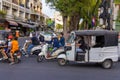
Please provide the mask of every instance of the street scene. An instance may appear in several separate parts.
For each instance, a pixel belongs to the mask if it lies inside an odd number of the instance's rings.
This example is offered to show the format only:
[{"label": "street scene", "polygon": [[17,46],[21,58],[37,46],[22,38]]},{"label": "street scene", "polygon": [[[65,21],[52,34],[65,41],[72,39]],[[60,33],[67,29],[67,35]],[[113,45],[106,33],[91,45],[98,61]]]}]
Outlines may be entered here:
[{"label": "street scene", "polygon": [[63,0],[0,0],[0,79],[5,80],[39,80],[37,79],[46,80],[119,80],[120,78],[119,73],[120,75],[120,16],[120,0]]}]

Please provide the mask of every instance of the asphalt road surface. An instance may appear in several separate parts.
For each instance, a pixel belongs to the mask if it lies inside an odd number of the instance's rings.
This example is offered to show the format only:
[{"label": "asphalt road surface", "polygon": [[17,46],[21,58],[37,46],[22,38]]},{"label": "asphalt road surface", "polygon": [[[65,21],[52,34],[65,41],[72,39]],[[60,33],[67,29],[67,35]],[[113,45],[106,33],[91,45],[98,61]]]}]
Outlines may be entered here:
[{"label": "asphalt road surface", "polygon": [[[63,67],[58,65],[56,60],[46,60],[40,63],[39,64],[36,60],[36,56],[31,56],[27,58],[25,57],[22,58],[22,62],[18,64],[12,65],[7,64],[9,63],[0,63],[0,80],[120,80],[120,62],[116,63],[113,67],[112,69],[104,69],[99,66],[100,65],[92,64],[76,64],[72,63],[68,65]],[[22,39],[19,41],[24,43],[25,38],[23,39]]]}]

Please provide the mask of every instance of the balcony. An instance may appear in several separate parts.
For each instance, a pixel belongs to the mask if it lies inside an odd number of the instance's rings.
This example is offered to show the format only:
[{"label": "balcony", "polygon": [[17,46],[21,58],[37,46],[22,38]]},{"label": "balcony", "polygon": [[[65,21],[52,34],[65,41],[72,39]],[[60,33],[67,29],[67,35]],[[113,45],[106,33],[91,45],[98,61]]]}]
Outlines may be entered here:
[{"label": "balcony", "polygon": [[25,8],[20,6],[19,5],[19,10],[22,12],[26,11],[25,10]]},{"label": "balcony", "polygon": [[12,4],[13,3],[18,5],[18,0],[12,0]]},{"label": "balcony", "polygon": [[11,0],[3,0],[6,1],[11,2]]},{"label": "balcony", "polygon": [[17,5],[13,3],[12,2],[12,7],[14,10],[18,10],[18,5]]},{"label": "balcony", "polygon": [[10,2],[6,1],[3,1],[3,5],[7,7],[11,7],[11,6]]},{"label": "balcony", "polygon": [[31,11],[31,10],[26,8],[25,11],[26,13],[30,13]]}]

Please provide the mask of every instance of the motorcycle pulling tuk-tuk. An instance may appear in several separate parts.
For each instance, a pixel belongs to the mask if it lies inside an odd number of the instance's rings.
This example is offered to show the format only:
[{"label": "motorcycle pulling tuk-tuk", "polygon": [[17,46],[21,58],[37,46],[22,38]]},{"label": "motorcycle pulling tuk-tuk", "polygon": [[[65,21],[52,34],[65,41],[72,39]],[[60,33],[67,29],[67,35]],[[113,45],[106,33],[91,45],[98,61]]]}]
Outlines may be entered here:
[{"label": "motorcycle pulling tuk-tuk", "polygon": [[[99,63],[101,64],[103,68],[108,69],[112,67],[113,63],[118,61],[118,54],[119,50],[118,45],[118,33],[114,31],[102,30],[82,30],[78,31],[74,31],[72,32],[71,33],[68,39],[66,44],[70,44],[69,46],[67,45],[65,46],[65,50],[63,54],[58,55],[57,60],[58,58],[58,64],[62,66],[66,65],[67,62],[72,61],[78,63]],[[85,44],[86,48],[85,46],[85,51],[79,52],[76,51],[76,40],[75,42],[76,37],[80,37],[78,36],[83,36],[84,38]]]},{"label": "motorcycle pulling tuk-tuk", "polygon": [[[50,59],[56,59],[58,55],[61,54],[62,52],[64,52],[64,48],[61,47],[62,48],[56,49],[55,51],[53,51],[53,47],[49,44],[46,43],[43,46],[40,53],[38,54],[38,57],[37,57],[37,62],[42,62],[45,58],[46,60],[50,60]],[[51,56],[48,57],[48,54],[50,55],[51,54]],[[52,51],[53,51],[53,52]]]}]

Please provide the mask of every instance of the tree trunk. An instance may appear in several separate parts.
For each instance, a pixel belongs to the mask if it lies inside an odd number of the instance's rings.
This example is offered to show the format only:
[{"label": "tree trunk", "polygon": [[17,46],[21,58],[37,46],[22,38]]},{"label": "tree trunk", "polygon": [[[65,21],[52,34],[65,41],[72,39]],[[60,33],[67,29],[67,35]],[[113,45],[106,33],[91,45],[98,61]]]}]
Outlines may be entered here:
[{"label": "tree trunk", "polygon": [[66,39],[67,29],[67,16],[63,16],[63,30],[64,36]]},{"label": "tree trunk", "polygon": [[70,31],[74,30],[78,30],[79,28],[80,15],[78,13],[77,15],[71,16],[70,19]]}]

